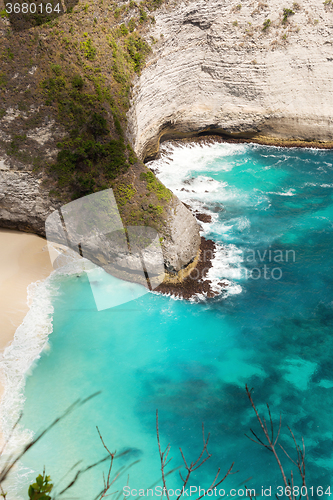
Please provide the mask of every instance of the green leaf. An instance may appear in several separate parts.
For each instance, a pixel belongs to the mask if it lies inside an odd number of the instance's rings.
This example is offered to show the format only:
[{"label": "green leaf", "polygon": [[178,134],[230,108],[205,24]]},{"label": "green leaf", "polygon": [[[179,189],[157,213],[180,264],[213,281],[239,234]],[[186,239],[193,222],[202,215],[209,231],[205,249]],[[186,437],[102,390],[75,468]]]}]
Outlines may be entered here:
[{"label": "green leaf", "polygon": [[47,494],[53,489],[53,484],[50,483],[51,479],[50,476],[46,476],[44,471],[43,475],[44,476],[40,475],[36,478],[36,482],[29,486],[28,493],[30,500],[51,500],[51,496]]}]

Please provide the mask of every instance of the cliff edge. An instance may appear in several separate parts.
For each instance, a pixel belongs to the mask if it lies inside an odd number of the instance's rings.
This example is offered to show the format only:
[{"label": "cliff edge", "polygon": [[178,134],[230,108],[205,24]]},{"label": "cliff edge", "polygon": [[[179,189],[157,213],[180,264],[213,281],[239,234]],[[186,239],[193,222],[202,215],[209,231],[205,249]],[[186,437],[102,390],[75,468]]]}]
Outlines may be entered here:
[{"label": "cliff edge", "polygon": [[151,50],[153,40],[149,38],[149,31],[155,20],[153,14],[164,0],[147,0],[140,2],[67,2],[61,3],[59,15],[22,14],[18,3],[11,14],[5,10],[5,4],[0,0],[1,65],[0,70],[0,226],[45,235],[45,220],[52,211],[73,200],[109,188],[113,189],[124,226],[150,226],[157,230],[162,244],[166,269],[174,274],[184,268],[197,257],[200,244],[199,227],[194,216],[145,166],[130,145],[125,133],[132,81],[139,75]]},{"label": "cliff edge", "polygon": [[148,225],[157,229],[161,235],[166,269],[175,274],[198,258],[200,242],[199,227],[193,215],[144,165],[142,161],[156,157],[160,140],[213,133],[223,136],[265,141],[289,139],[300,140],[305,144],[333,146],[333,0],[316,3],[311,0],[282,4],[277,0],[258,1],[192,0],[183,2],[167,0],[117,1],[62,1],[60,16],[30,16],[28,20],[6,12],[4,2],[0,0],[0,226],[44,234],[44,221],[53,210],[74,199],[108,188],[114,190],[124,225]]},{"label": "cliff edge", "polygon": [[315,2],[311,0],[296,2],[273,0],[261,1],[195,0],[162,7],[156,15],[156,21],[150,34],[158,40],[153,53],[144,69],[133,90],[132,108],[129,112],[129,133],[134,147],[140,157],[150,159],[154,157],[158,150],[159,141],[174,137],[186,137],[209,132],[226,136],[253,138],[263,137],[279,139],[325,142],[331,147],[333,139],[333,6],[330,0]]}]

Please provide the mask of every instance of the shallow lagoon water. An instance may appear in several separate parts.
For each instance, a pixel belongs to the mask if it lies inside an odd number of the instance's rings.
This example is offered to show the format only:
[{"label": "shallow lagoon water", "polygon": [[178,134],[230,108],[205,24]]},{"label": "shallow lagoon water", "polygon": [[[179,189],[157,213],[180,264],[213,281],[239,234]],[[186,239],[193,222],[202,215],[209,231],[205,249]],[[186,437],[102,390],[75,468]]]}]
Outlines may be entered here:
[{"label": "shallow lagoon water", "polygon": [[[46,425],[76,399],[100,390],[101,394],[65,420],[27,454],[22,465],[30,478],[45,467],[56,483],[80,459],[82,466],[92,463],[105,455],[96,431],[97,424],[110,450],[130,451],[115,461],[115,469],[137,462],[116,481],[114,491],[129,483],[132,488],[147,488],[160,479],[154,412],[159,409],[162,445],[172,444],[173,467],[182,464],[178,446],[191,458],[202,449],[201,422],[211,434],[210,451],[214,456],[192,478],[191,485],[209,486],[219,465],[224,473],[234,461],[237,472],[224,483],[225,490],[245,482],[247,487],[255,488],[282,485],[280,473],[270,452],[254,444],[245,437],[251,427],[260,432],[245,392],[245,383],[253,388],[253,398],[261,411],[269,403],[275,422],[282,415],[281,443],[290,451],[292,443],[286,424],[293,429],[297,438],[305,437],[308,486],[330,486],[333,471],[332,422],[333,380],[332,366],[333,284],[332,280],[333,206],[333,153],[329,151],[289,149],[251,145],[216,144],[177,147],[166,145],[161,159],[150,164],[157,171],[159,178],[185,202],[214,216],[211,225],[203,224],[204,235],[215,240],[220,246],[212,274],[231,283],[223,297],[191,303],[149,293],[131,302],[98,313],[86,273],[50,278],[59,291],[53,299],[53,331],[49,339],[49,349],[44,352],[27,380],[25,389],[24,426],[34,432]],[[103,465],[85,473],[67,497],[92,500],[102,488]],[[179,487],[177,473],[169,477],[169,488]]]}]

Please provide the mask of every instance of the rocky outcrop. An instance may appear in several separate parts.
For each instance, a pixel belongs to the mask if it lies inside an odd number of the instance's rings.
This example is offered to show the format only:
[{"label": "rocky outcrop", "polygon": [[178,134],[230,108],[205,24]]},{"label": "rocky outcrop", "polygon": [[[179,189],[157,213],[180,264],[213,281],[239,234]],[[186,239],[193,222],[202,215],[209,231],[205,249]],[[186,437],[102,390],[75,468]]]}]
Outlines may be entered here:
[{"label": "rocky outcrop", "polygon": [[[153,52],[133,88],[131,108],[128,113],[127,135],[138,155],[142,160],[156,156],[160,140],[176,137],[188,137],[209,132],[247,138],[260,136],[311,141],[333,141],[333,11],[332,2],[306,0],[283,6],[279,0],[256,1],[248,0],[189,0],[185,2],[166,2],[154,14],[155,23],[150,26],[149,41],[153,40]],[[48,215],[61,204],[58,197],[50,195],[56,186],[48,179],[43,166],[54,161],[58,150],[57,143],[66,135],[53,114],[42,107],[44,101],[37,102],[31,89],[37,88],[47,73],[37,65],[48,55],[48,65],[54,57],[47,32],[36,33],[36,65],[30,67],[25,60],[21,68],[10,48],[5,52],[7,73],[0,72],[0,89],[4,98],[0,108],[0,226],[44,234],[44,222]],[[200,243],[198,224],[193,216],[175,196],[161,206],[158,200],[152,204],[147,191],[139,203],[142,210],[154,209],[157,215],[163,212],[162,233],[165,265],[172,273],[182,269],[197,257]],[[5,36],[10,21],[2,17],[0,35]],[[25,96],[28,91],[35,101],[29,109]],[[61,71],[61,66],[51,64],[54,75]],[[283,8],[293,9],[284,18]],[[79,8],[73,15],[84,16]],[[61,43],[70,43],[64,38]],[[97,33],[91,35],[98,39]]]},{"label": "rocky outcrop", "polygon": [[193,261],[197,254],[200,245],[199,226],[194,216],[184,205],[178,198],[174,197],[170,207],[170,215],[167,223],[166,232],[167,236],[163,244],[166,269],[170,272],[178,271],[186,266]]},{"label": "rocky outcrop", "polygon": [[[246,137],[254,137],[259,135],[308,141],[333,141],[333,11],[331,3],[308,0],[281,4],[280,0],[255,1],[249,0],[236,1],[222,0],[194,0],[162,8],[155,16],[156,22],[150,34],[157,40],[153,54],[134,87],[128,132],[134,147],[141,158],[153,158],[158,150],[159,141],[173,137],[184,137],[207,132]],[[283,8],[289,8],[295,12],[284,19]]]},{"label": "rocky outcrop", "polygon": [[6,171],[0,170],[0,223],[1,227],[29,232],[33,232],[40,235],[45,235],[45,221],[48,215],[55,209],[48,195],[48,190],[43,189],[40,178],[30,172],[10,171]]},{"label": "rocky outcrop", "polygon": [[57,153],[56,143],[64,135],[64,131],[45,115],[38,127],[29,127],[29,121],[34,120],[40,109],[33,106],[25,111],[7,105],[6,110],[0,118],[0,223],[1,227],[36,233],[45,236],[45,221],[47,217],[60,203],[50,199],[49,193],[50,189],[44,185],[45,178],[41,169],[36,166],[37,158],[41,164],[54,160]]},{"label": "rocky outcrop", "polygon": [[[42,178],[31,172],[0,169],[0,223],[1,227],[36,233],[45,237],[45,222],[48,216],[56,209],[60,207],[61,203],[52,201],[47,190],[42,185]],[[167,210],[167,215],[162,232],[164,236],[163,247],[163,252],[166,269],[170,272],[174,273],[187,266],[197,255],[200,244],[199,227],[195,218],[192,214],[176,197],[172,197],[171,201]]]},{"label": "rocky outcrop", "polygon": [[[48,119],[42,126],[32,129],[28,129],[22,141],[22,130],[25,124],[35,114],[35,109],[31,109],[23,113],[10,107],[0,121],[0,226],[7,228],[36,233],[45,237],[45,222],[48,216],[56,209],[60,208],[63,203],[50,194],[52,186],[48,177],[42,169],[34,168],[32,162],[34,157],[38,157],[44,162],[52,160],[57,153],[56,143],[64,134],[63,130],[53,121]],[[160,230],[163,241],[163,253],[165,265],[169,272],[174,273],[187,266],[197,256],[200,244],[199,227],[194,215],[173,195],[168,203],[164,202],[165,212],[163,225]],[[143,203],[138,193],[140,172],[134,172],[130,169],[127,180],[135,189],[137,193],[129,205],[132,208]],[[149,200],[145,204],[147,211],[149,208]],[[95,256],[100,254],[95,250]],[[139,169],[144,170],[142,165]],[[161,205],[162,201],[157,201]]]}]

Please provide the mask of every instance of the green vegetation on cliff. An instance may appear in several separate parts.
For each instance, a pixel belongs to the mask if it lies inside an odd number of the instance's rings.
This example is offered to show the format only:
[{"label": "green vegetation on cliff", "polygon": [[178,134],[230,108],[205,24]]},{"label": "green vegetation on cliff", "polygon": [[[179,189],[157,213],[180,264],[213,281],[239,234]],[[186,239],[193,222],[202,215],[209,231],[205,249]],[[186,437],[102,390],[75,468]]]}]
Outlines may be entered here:
[{"label": "green vegetation on cliff", "polygon": [[147,187],[149,191],[150,192],[154,192],[159,200],[170,200],[172,196],[172,192],[168,189],[160,182],[157,179],[151,171],[147,171],[149,172],[141,173],[140,176],[140,180],[145,180],[147,183]]},{"label": "green vegetation on cliff", "polygon": [[[170,203],[172,195],[137,158],[125,136],[126,122],[126,113],[129,109],[132,81],[140,72],[155,40],[146,37],[150,24],[155,22],[152,12],[162,4],[164,0],[146,0],[139,3],[99,0],[99,2],[83,1],[67,7],[67,12],[59,16],[44,17],[32,16],[19,21],[10,15],[0,20],[6,27],[4,40],[0,53],[2,66],[0,76],[0,117],[5,116],[9,108],[19,115],[19,126],[12,130],[11,141],[0,141],[7,155],[25,166],[18,168],[31,169],[32,165],[37,176],[42,174],[43,185],[49,189],[50,195],[55,201],[64,202],[111,187],[113,188],[125,223],[163,225],[164,207]],[[50,137],[45,132],[45,139],[32,142],[50,125],[55,123],[56,134]],[[148,204],[142,202],[146,197],[150,199]],[[31,130],[37,131],[32,137]]]}]

